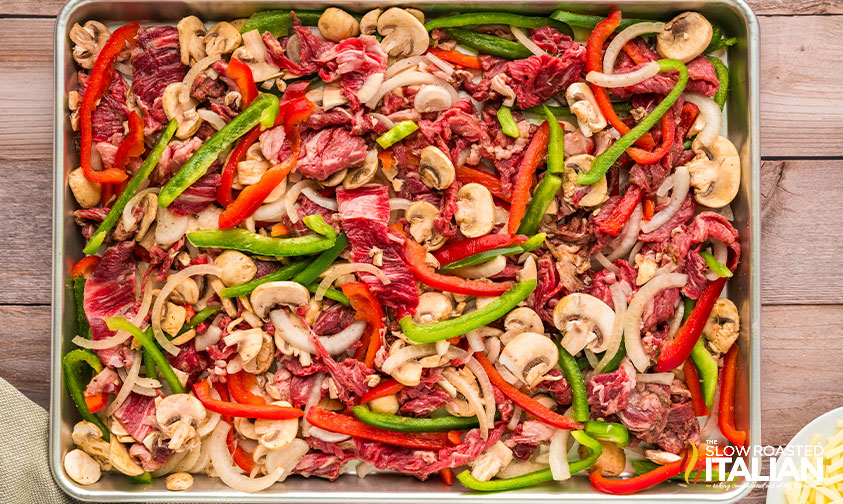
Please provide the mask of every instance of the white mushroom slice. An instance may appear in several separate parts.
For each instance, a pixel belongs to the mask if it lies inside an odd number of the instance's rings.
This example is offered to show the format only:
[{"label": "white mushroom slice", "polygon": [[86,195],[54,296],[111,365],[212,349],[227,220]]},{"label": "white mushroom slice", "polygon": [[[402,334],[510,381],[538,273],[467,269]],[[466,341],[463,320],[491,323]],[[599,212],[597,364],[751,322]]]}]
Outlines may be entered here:
[{"label": "white mushroom slice", "polygon": [[355,37],[360,33],[360,25],[356,19],[347,12],[341,9],[333,7],[328,7],[320,17],[317,24],[319,31],[323,38],[331,41],[338,42],[348,38]]},{"label": "white mushroom slice", "polygon": [[419,385],[423,369],[422,365],[414,361],[410,361],[401,365],[390,374],[397,381],[406,386],[411,387]]},{"label": "white mushroom slice", "polygon": [[456,221],[463,235],[469,238],[479,237],[489,233],[494,227],[494,203],[490,191],[482,185],[477,183],[469,183],[459,189],[457,197],[457,208],[454,215]]},{"label": "white mushroom slice", "polygon": [[129,476],[139,476],[145,472],[143,468],[133,461],[128,451],[124,445],[117,440],[116,436],[112,436],[110,441],[109,460],[113,468],[120,472]]},{"label": "white mushroom slice", "polygon": [[472,469],[470,475],[480,481],[489,481],[511,462],[513,457],[513,451],[501,441],[498,441],[490,447],[470,463]]},{"label": "white mushroom slice", "polygon": [[205,51],[208,56],[216,56],[231,53],[240,45],[242,40],[238,29],[228,22],[219,22],[211,27],[204,37]]},{"label": "white mushroom slice", "polygon": [[243,362],[243,369],[248,372],[254,374],[258,374],[266,372],[271,366],[274,360],[275,348],[274,340],[271,336],[264,332],[262,335],[263,341],[257,356],[250,360]]},{"label": "white mushroom slice", "polygon": [[420,153],[418,170],[421,179],[424,184],[433,189],[439,190],[443,190],[449,187],[454,181],[456,177],[454,166],[449,156],[436,146],[426,146]]},{"label": "white mushroom slice", "polygon": [[453,305],[450,297],[439,292],[432,291],[423,293],[419,298],[419,302],[413,318],[416,323],[427,324],[445,320],[451,317],[453,310]]},{"label": "white mushroom slice", "polygon": [[94,182],[87,179],[81,167],[71,171],[68,176],[68,184],[74,197],[79,205],[83,208],[91,208],[99,204],[101,197],[102,188],[100,183]]},{"label": "white mushroom slice", "polygon": [[420,55],[426,51],[429,45],[429,35],[423,24],[414,16],[406,10],[396,7],[389,9],[379,16],[377,25],[378,31],[383,37],[381,46],[385,52],[391,56],[415,56]]},{"label": "white mushroom slice", "polygon": [[[260,444],[270,450],[277,450],[283,448],[292,442],[296,438],[299,424],[298,419],[278,420],[273,420],[257,419],[254,423],[254,430]],[[292,406],[287,401],[276,401],[270,404],[278,406]]]},{"label": "white mushroom slice", "polygon": [[373,34],[377,29],[377,25],[378,19],[383,11],[378,8],[368,12],[361,18],[359,27],[362,34],[369,35]]},{"label": "white mushroom slice", "polygon": [[275,282],[269,282],[259,285],[251,294],[250,299],[254,313],[258,315],[261,319],[266,320],[270,311],[277,306],[288,306],[292,307],[305,306],[310,302],[310,294],[307,288],[296,282],[288,281],[277,281]]},{"label": "white mushroom slice", "polygon": [[571,355],[575,355],[586,347],[596,353],[605,351],[608,337],[612,334],[614,318],[614,311],[605,303],[596,297],[582,293],[573,293],[562,298],[554,308],[553,319],[555,327],[560,330],[563,336],[561,344]]},{"label": "white mushroom slice", "polygon": [[542,381],[544,375],[554,367],[558,359],[558,349],[552,340],[543,334],[531,332],[524,332],[514,337],[510,342],[506,344],[498,359],[501,364],[515,376],[524,381],[529,387],[533,387]]},{"label": "white mushroom slice", "polygon": [[[109,442],[102,439],[102,431],[94,424],[83,420],[75,424],[71,436],[73,441],[76,446],[94,458],[99,464],[103,470],[110,470],[111,466],[109,460],[110,447]],[[120,425],[115,420],[114,425]]]},{"label": "white mushroom slice", "polygon": [[657,51],[663,58],[675,59],[687,63],[703,53],[709,44],[713,34],[713,27],[706,18],[697,12],[684,12],[665,24],[664,29],[657,37]]},{"label": "white mushroom slice", "polygon": [[476,265],[459,268],[451,270],[450,274],[461,277],[473,279],[489,278],[500,273],[505,269],[507,264],[505,256],[499,255],[490,260]]},{"label": "white mushroom slice", "polygon": [[[599,440],[602,449],[601,454],[593,468],[600,470],[602,475],[606,477],[617,476],[625,471],[626,463],[625,451],[616,444],[612,442]],[[580,456],[586,456],[586,449],[581,446],[579,450]]]},{"label": "white mushroom slice", "polygon": [[696,201],[702,205],[712,208],[722,208],[731,202],[737,195],[740,185],[741,169],[739,153],[733,143],[728,139],[722,136],[718,136],[710,147],[706,148],[695,142],[694,146],[697,156],[686,165],[691,178],[691,186],[695,188],[694,196]]},{"label": "white mushroom slice", "polygon": [[414,108],[422,113],[431,112],[436,112],[448,109],[453,106],[451,94],[448,91],[437,85],[425,84],[419,89],[414,98]]},{"label": "white mushroom slice", "polygon": [[87,69],[93,68],[96,57],[109,38],[110,33],[106,26],[99,22],[94,20],[86,22],[83,27],[77,23],[73,25],[69,33],[70,40],[74,42],[73,51],[73,58],[82,68]]},{"label": "white mushroom slice", "polygon": [[377,412],[389,414],[395,414],[399,411],[400,407],[396,394],[389,395],[372,400],[368,404],[371,410]]},{"label": "white mushroom slice", "polygon": [[[449,380],[438,382],[438,385],[451,395],[452,399],[445,406],[446,411],[455,416],[467,417],[479,414],[469,403],[464,394],[458,391],[455,385]],[[466,366],[458,370],[453,370],[453,368],[449,368],[442,374],[451,376],[454,381],[461,379],[468,387],[473,394],[479,398],[481,390],[475,376],[470,371]],[[453,371],[453,375],[448,371]]]},{"label": "white mushroom slice", "polygon": [[504,327],[506,331],[501,337],[503,343],[507,343],[515,336],[524,332],[544,333],[544,325],[539,315],[533,309],[526,307],[518,307],[507,314],[504,323]]},{"label": "white mushroom slice", "polygon": [[376,175],[378,167],[378,153],[376,149],[371,149],[367,154],[361,166],[347,172],[342,182],[345,189],[356,189],[370,182]]},{"label": "white mushroom slice", "polygon": [[70,478],[81,485],[89,485],[97,482],[101,476],[101,470],[100,466],[90,455],[79,449],[74,449],[67,453],[64,458],[63,464],[65,471]]},{"label": "white mushroom slice", "polygon": [[167,301],[165,310],[165,314],[161,323],[162,330],[172,336],[176,336],[184,325],[187,313],[184,307]]},{"label": "white mushroom slice", "polygon": [[191,395],[185,394],[172,394],[163,398],[156,398],[156,420],[162,434],[169,439],[167,446],[172,450],[179,452],[194,449],[201,440],[195,428],[204,421],[206,416],[206,410],[200,401]]},{"label": "white mushroom slice", "polygon": [[578,82],[569,86],[566,92],[566,98],[571,111],[577,118],[578,125],[581,131],[586,137],[590,137],[595,133],[604,129],[607,125],[607,121],[597,105],[596,99],[589,85],[582,82]]},{"label": "white mushroom slice", "polygon": [[204,39],[206,32],[205,27],[201,20],[195,16],[188,16],[181,19],[177,25],[179,36],[181,62],[185,65],[190,65],[201,60],[206,56]]},{"label": "white mushroom slice", "polygon": [[165,482],[166,488],[171,491],[183,491],[192,487],[194,481],[192,475],[186,472],[177,472],[166,477]]},{"label": "white mushroom slice", "polygon": [[196,304],[199,300],[200,293],[198,285],[192,278],[187,278],[178,284],[168,298],[176,304]]},{"label": "white mushroom slice", "polygon": [[165,89],[162,98],[162,103],[163,109],[168,120],[176,119],[178,123],[178,127],[175,136],[180,139],[186,139],[193,135],[201,126],[202,120],[196,109],[198,102],[192,98],[188,98],[187,102],[182,102],[180,98],[182,95],[189,96],[189,91],[183,82],[175,82],[168,85]]},{"label": "white mushroom slice", "polygon": [[238,345],[238,352],[243,362],[247,362],[257,357],[263,345],[264,340],[263,337],[265,333],[262,328],[254,328],[243,330],[236,330],[222,338],[226,345]]},{"label": "white mushroom slice", "polygon": [[335,82],[331,83],[328,83],[324,86],[322,96],[322,109],[326,111],[349,102],[343,93],[342,88],[339,82]]},{"label": "white mushroom slice", "polygon": [[[563,187],[563,197],[566,202],[576,207],[591,208],[599,205],[608,199],[608,193],[606,176],[601,177],[596,183],[590,186],[584,186],[577,183],[577,176],[590,170],[595,156],[587,154],[582,154],[568,157],[564,164]],[[580,197],[578,201],[574,202],[574,197],[587,189],[588,193]]]},{"label": "white mushroom slice", "polygon": [[222,270],[222,274],[220,278],[226,286],[231,286],[240,285],[253,279],[257,271],[257,267],[252,259],[246,255],[240,252],[232,250],[226,250],[215,259],[214,265]]},{"label": "white mushroom slice", "polygon": [[727,353],[738,337],[740,326],[740,318],[737,308],[733,302],[727,298],[719,298],[715,303],[710,315],[703,329],[703,334],[711,349],[715,352],[722,354]]},{"label": "white mushroom slice", "polygon": [[277,77],[281,75],[280,68],[267,62],[266,59],[266,48],[259,32],[255,29],[241,35],[243,46],[237,48],[234,52],[232,56],[238,59],[250,67],[255,82],[262,82]]},{"label": "white mushroom slice", "polygon": [[178,216],[172,213],[166,208],[159,206],[156,212],[156,225],[154,233],[155,242],[164,248],[168,247],[180,239],[186,232],[190,222],[188,216]]},{"label": "white mushroom slice", "polygon": [[410,225],[410,234],[414,240],[426,246],[426,250],[434,250],[444,244],[445,238],[437,234],[434,230],[434,223],[439,214],[438,208],[429,202],[423,201],[416,201],[408,206],[405,212],[405,218]]}]

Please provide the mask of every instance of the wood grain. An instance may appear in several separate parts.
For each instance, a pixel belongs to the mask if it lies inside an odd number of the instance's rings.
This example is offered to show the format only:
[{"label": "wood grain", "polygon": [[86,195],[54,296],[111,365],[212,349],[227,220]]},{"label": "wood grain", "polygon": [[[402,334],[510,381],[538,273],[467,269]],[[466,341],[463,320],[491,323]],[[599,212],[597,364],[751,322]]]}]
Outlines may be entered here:
[{"label": "wood grain", "polygon": [[0,306],[0,349],[0,375],[39,405],[49,409],[50,383],[50,306]]}]

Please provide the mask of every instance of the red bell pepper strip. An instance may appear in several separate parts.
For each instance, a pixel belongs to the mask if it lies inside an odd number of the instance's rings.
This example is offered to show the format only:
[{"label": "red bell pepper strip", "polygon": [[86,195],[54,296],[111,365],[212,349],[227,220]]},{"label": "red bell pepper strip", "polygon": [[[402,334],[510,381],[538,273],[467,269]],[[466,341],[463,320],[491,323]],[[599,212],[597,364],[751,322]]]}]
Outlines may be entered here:
[{"label": "red bell pepper strip", "polygon": [[[606,41],[620,24],[622,16],[620,10],[614,9],[607,18],[597,23],[590,35],[586,47],[586,61],[587,71],[602,72],[603,47]],[[613,109],[608,93],[605,88],[592,83],[592,88],[599,108],[608,121],[622,135],[626,134],[630,129],[618,116]],[[652,148],[655,144],[651,136],[648,132],[635,143],[644,148]]]},{"label": "red bell pepper strip", "polygon": [[689,102],[685,102],[680,113],[680,118],[679,129],[682,139],[686,136],[690,130],[698,115],[699,109],[694,103]]},{"label": "red bell pepper strip", "polygon": [[710,412],[705,403],[701,390],[698,374],[696,368],[691,359],[687,359],[684,364],[683,369],[685,376],[686,385],[691,395],[695,416],[704,416],[709,414]]},{"label": "red bell pepper strip", "polygon": [[653,60],[644,53],[636,43],[633,39],[623,46],[623,50],[633,61],[637,65],[649,62]]},{"label": "red bell pepper strip", "polygon": [[405,386],[393,379],[388,379],[381,382],[376,386],[368,391],[361,397],[360,404],[366,404],[376,399],[396,394],[405,388]]},{"label": "red bell pepper strip", "polygon": [[363,362],[367,367],[373,368],[375,356],[381,345],[381,339],[384,328],[384,316],[380,304],[371,293],[364,283],[356,282],[346,282],[341,287],[343,292],[349,299],[351,306],[356,312],[355,318],[365,321],[368,325],[368,330],[364,337],[364,344],[355,351],[355,358]]},{"label": "red bell pepper strip", "polygon": [[599,230],[613,236],[617,236],[631,216],[643,196],[643,190],[637,186],[630,185],[627,191],[612,211],[608,218],[604,219],[598,219],[595,224]]},{"label": "red bell pepper strip", "polygon": [[430,47],[427,52],[445,61],[469,68],[478,69],[482,68],[479,58],[476,56],[463,53],[456,50],[446,50],[435,47]]},{"label": "red bell pepper strip", "polygon": [[442,480],[445,485],[452,486],[455,479],[453,469],[448,467],[441,470],[439,474]]},{"label": "red bell pepper strip", "polygon": [[84,395],[86,405],[91,413],[96,413],[104,409],[108,403],[108,394],[104,392],[100,392],[92,396]]},{"label": "red bell pepper strip", "polygon": [[506,202],[510,202],[511,197],[506,194],[499,179],[490,173],[463,165],[455,167],[456,177],[463,183],[478,183],[486,187],[490,191],[492,195]]},{"label": "red bell pepper strip", "polygon": [[721,277],[708,284],[706,288],[698,300],[694,308],[673,339],[665,342],[661,349],[657,366],[658,372],[669,372],[678,367],[688,359],[694,346],[699,338],[711,312],[726,282],[727,277]]},{"label": "red bell pepper strip", "polygon": [[512,192],[512,199],[508,227],[509,234],[516,234],[525,214],[531,197],[530,192],[533,182],[534,174],[546,155],[550,136],[550,129],[546,120],[534,134],[526,150],[517,174],[515,183]]},{"label": "red bell pepper strip", "polygon": [[257,97],[258,91],[251,70],[247,65],[236,58],[232,57],[230,60],[226,69],[226,73],[237,85],[240,90],[243,108],[249,105]]},{"label": "red bell pepper strip", "polygon": [[114,63],[119,55],[125,48],[126,44],[133,45],[139,26],[136,22],[122,26],[113,32],[97,57],[88,80],[79,110],[79,127],[81,136],[80,151],[80,161],[85,177],[89,180],[100,183],[118,183],[128,178],[127,174],[120,168],[111,168],[98,172],[93,170],[90,161],[93,146],[92,115],[96,105],[105,93],[112,79]]},{"label": "red bell pepper strip", "polygon": [[241,370],[240,372],[228,375],[226,384],[229,393],[236,403],[254,405],[265,405],[266,402],[264,398],[254,394],[251,390],[256,383],[255,375]]},{"label": "red bell pepper strip", "polygon": [[448,432],[448,437],[452,444],[457,445],[461,444],[462,443],[461,432],[457,430],[451,430],[449,431]]},{"label": "red bell pepper strip", "polygon": [[425,249],[411,238],[405,237],[403,255],[408,267],[419,281],[435,289],[460,294],[489,297],[490,296],[498,296],[506,292],[514,283],[510,281],[497,283],[465,279],[460,277],[440,274],[425,262],[426,253]]},{"label": "red bell pepper strip", "polygon": [[382,442],[388,444],[423,450],[439,450],[451,445],[446,432],[420,433],[406,433],[382,429],[370,426],[353,417],[328,411],[318,406],[312,406],[309,411],[306,418],[309,423],[321,429],[344,434],[358,438]]},{"label": "red bell pepper strip", "polygon": [[232,194],[232,186],[238,163],[244,158],[248,150],[258,139],[261,133],[259,126],[256,126],[245,135],[238,143],[229,156],[225,166],[222,171],[220,185],[217,190],[216,198],[220,204],[227,206],[234,202]]},{"label": "red bell pepper strip", "polygon": [[227,447],[236,465],[241,469],[247,473],[251,473],[255,464],[253,456],[253,452],[246,451],[238,442],[233,428],[229,428],[226,440]]},{"label": "red bell pepper strip", "polygon": [[128,117],[128,121],[129,131],[126,137],[121,141],[115,154],[114,163],[114,168],[123,169],[128,163],[130,158],[140,156],[144,151],[144,125],[143,120],[135,110],[132,110]]},{"label": "red bell pepper strip", "polygon": [[679,460],[659,467],[649,472],[629,478],[623,479],[610,479],[602,476],[602,470],[595,470],[589,474],[589,478],[593,487],[599,491],[606,493],[618,495],[625,495],[635,493],[646,489],[668,480],[680,474],[684,460]]},{"label": "red bell pepper strip", "polygon": [[99,256],[89,255],[78,261],[71,269],[71,278],[88,278],[93,272],[102,259]]},{"label": "red bell pepper strip", "polygon": [[642,217],[644,221],[650,221],[655,213],[655,201],[652,196],[648,196],[643,198],[643,213]]},{"label": "red bell pepper strip", "polygon": [[572,430],[579,430],[583,429],[583,425],[572,418],[554,412],[534,399],[523,393],[505,380],[481,351],[473,355],[484,369],[493,385],[495,385],[502,393],[516,404],[529,413],[546,423],[561,429]]},{"label": "red bell pepper strip", "polygon": [[638,163],[643,165],[654,164],[661,160],[670,150],[674,146],[675,132],[675,123],[673,113],[670,110],[661,117],[661,125],[662,143],[658,148],[651,152],[635,147],[630,147],[625,152]]},{"label": "red bell pepper strip", "polygon": [[524,235],[515,235],[496,233],[467,239],[454,243],[450,243],[432,253],[441,266],[449,264],[481,252],[526,242],[528,237]]},{"label": "red bell pepper strip", "polygon": [[275,420],[282,420],[303,417],[303,411],[296,408],[273,405],[265,405],[242,404],[221,400],[213,399],[210,395],[210,386],[207,380],[196,382],[193,386],[193,391],[196,396],[208,410],[233,417],[242,417]]},{"label": "red bell pepper strip", "polygon": [[734,416],[735,388],[739,347],[734,344],[725,357],[721,379],[718,425],[724,436],[734,445],[738,447],[744,446],[747,435],[745,431],[736,429]]}]

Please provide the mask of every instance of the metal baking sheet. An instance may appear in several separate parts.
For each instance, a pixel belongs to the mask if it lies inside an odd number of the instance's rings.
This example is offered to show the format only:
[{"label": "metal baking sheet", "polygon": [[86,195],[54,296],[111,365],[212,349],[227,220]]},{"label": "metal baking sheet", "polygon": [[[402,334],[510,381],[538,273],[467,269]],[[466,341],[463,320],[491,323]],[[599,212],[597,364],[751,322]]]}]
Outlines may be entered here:
[{"label": "metal baking sheet", "polygon": [[74,446],[70,437],[73,424],[79,419],[72,400],[64,393],[59,359],[68,348],[76,327],[68,281],[72,264],[82,256],[83,239],[72,219],[74,201],[67,188],[67,174],[78,165],[78,154],[74,151],[66,104],[67,92],[76,88],[76,68],[68,35],[71,25],[93,19],[108,22],[174,23],[192,13],[207,22],[248,16],[255,11],[273,8],[322,8],[333,5],[361,13],[376,7],[406,5],[432,12],[462,12],[493,9],[527,13],[549,13],[557,7],[585,13],[605,14],[611,7],[620,6],[626,16],[667,18],[683,10],[697,10],[721,25],[739,42],[728,50],[731,79],[725,130],[742,155],[742,189],[732,204],[736,227],[741,234],[742,260],[729,285],[729,295],[736,303],[741,315],[740,354],[742,363],[737,384],[736,424],[748,429],[751,446],[760,445],[760,199],[758,21],[743,0],[688,1],[678,0],[635,0],[610,3],[598,1],[562,2],[535,0],[527,4],[513,0],[438,0],[414,2],[389,1],[381,2],[342,0],[331,2],[297,2],[209,0],[199,1],[151,0],[70,0],[58,16],[55,37],[54,184],[53,210],[52,374],[49,463],[56,482],[67,494],[84,501],[109,502],[284,502],[288,503],[349,502],[413,503],[418,502],[536,502],[721,503],[738,501],[751,491],[750,482],[728,490],[670,483],[637,495],[619,497],[596,493],[585,478],[576,478],[559,485],[548,484],[512,492],[481,494],[463,492],[460,486],[447,487],[436,478],[423,483],[409,477],[377,472],[361,480],[354,474],[344,475],[334,482],[313,478],[293,477],[258,494],[244,494],[228,488],[219,480],[197,475],[192,489],[184,492],[168,492],[161,477],[149,486],[133,486],[120,474],[108,473],[96,484],[83,487],[70,480],[62,470],[62,456]]}]

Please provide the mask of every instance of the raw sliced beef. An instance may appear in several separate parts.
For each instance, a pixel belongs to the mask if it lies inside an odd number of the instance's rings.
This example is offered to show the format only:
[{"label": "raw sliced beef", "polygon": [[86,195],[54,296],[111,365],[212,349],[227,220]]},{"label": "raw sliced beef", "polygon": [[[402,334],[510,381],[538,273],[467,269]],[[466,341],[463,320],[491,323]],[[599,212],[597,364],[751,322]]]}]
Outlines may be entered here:
[{"label": "raw sliced beef", "polygon": [[144,112],[145,132],[148,135],[158,130],[167,119],[163,111],[162,98],[165,89],[169,84],[182,81],[186,73],[186,68],[181,62],[178,29],[170,26],[142,27],[138,32],[135,46],[131,52],[132,75],[132,89],[138,104]]}]

